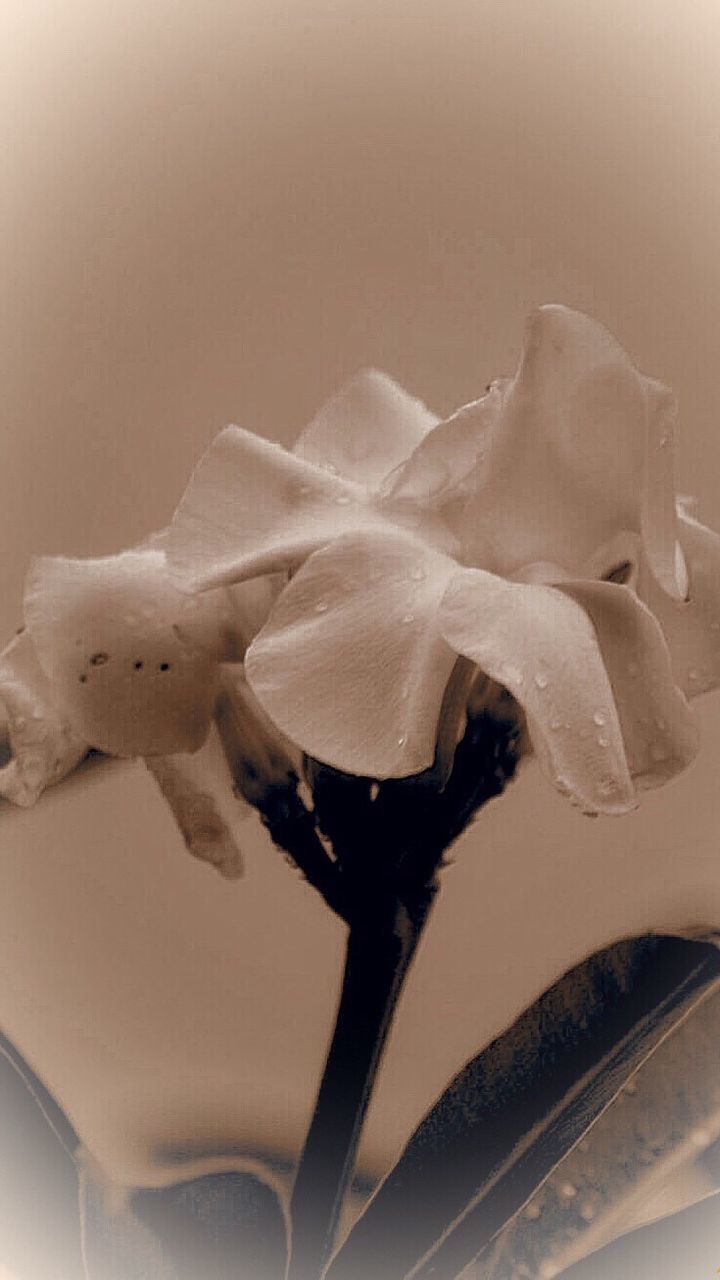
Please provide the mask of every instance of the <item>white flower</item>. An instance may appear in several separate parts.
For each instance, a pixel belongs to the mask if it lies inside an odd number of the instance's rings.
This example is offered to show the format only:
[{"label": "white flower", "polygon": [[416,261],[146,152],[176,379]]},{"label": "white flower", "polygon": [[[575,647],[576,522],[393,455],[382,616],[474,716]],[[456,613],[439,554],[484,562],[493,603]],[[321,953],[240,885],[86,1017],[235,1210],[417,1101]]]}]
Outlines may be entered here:
[{"label": "white flower", "polygon": [[259,699],[280,729],[308,753],[342,770],[378,778],[410,775],[433,762],[442,698],[459,654],[511,691],[526,713],[532,744],[554,784],[589,812],[623,812],[634,805],[636,787],[661,784],[689,763],[697,738],[685,695],[713,688],[720,674],[720,538],[675,508],[672,473],[673,398],[663,386],[637,372],[615,340],[594,321],[558,305],[531,315],[518,372],[492,385],[485,397],[423,433],[415,450],[385,477],[380,465],[362,486],[235,427],[223,431],[201,462],[165,539],[165,550],[183,588],[201,592],[282,570],[293,574],[246,655],[246,676]]},{"label": "white flower", "polygon": [[[91,747],[114,756],[143,757],[171,807],[190,850],[232,876],[239,873],[239,854],[210,794],[209,775],[218,768],[219,740],[214,722],[220,689],[241,706],[239,713],[264,769],[287,769],[287,759],[260,742],[265,728],[255,733],[251,698],[242,680],[242,662],[247,646],[266,618],[279,584],[272,576],[192,597],[181,591],[168,570],[161,533],[137,548],[99,559],[39,558],[34,561],[27,578],[24,602],[26,630],[0,654],[0,698],[7,710],[11,760],[0,772],[0,795],[18,804],[33,804],[45,787],[67,775]],[[415,448],[437,419],[383,375],[368,370],[346,383],[302,433],[295,448],[300,457],[318,461],[351,477],[358,490],[382,478]]]}]

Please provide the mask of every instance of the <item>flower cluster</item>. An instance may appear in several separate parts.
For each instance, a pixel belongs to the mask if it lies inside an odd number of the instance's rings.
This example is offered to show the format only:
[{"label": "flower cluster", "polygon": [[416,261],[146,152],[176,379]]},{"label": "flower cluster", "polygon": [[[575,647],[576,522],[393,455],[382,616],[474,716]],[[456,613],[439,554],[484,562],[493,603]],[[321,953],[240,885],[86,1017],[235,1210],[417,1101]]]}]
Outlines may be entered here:
[{"label": "flower cluster", "polygon": [[[140,548],[101,560],[40,559],[31,568],[25,599],[26,634],[4,654],[0,690],[9,712],[13,760],[0,775],[7,798],[26,803],[75,764],[84,743],[111,754],[169,759],[192,781],[192,761],[210,735],[224,673],[235,671],[284,738],[307,754],[344,772],[377,779],[409,776],[433,764],[450,678],[458,663],[507,689],[525,713],[528,741],[553,784],[588,813],[621,813],[634,806],[637,788],[662,784],[690,763],[697,746],[687,698],[715,687],[720,679],[720,537],[697,522],[675,498],[672,465],[675,404],[667,388],[638,372],[610,333],[582,314],[553,304],[531,314],[517,373],[492,384],[483,397],[442,421],[381,373],[361,373],[327,403],[290,452],[236,426],[222,431],[201,461],[168,528]],[[51,748],[41,750],[23,738],[20,689],[33,704]],[[464,702],[479,695],[472,679],[458,683]]]}]

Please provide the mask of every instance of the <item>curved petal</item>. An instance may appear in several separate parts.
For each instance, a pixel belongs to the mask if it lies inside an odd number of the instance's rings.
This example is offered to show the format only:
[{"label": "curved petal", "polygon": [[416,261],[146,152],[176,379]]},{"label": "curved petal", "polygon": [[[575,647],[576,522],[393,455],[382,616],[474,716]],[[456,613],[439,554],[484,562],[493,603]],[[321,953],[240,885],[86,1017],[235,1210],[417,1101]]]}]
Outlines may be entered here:
[{"label": "curved petal", "polygon": [[592,620],[618,712],[630,774],[641,786],[659,786],[689,765],[696,755],[698,744],[698,731],[685,698],[675,684],[668,648],[657,620],[628,587],[607,582],[562,581],[556,587],[580,605]]},{"label": "curved petal", "polygon": [[665,593],[642,560],[639,566],[637,591],[659,622],[669,646],[676,682],[689,697],[716,688],[720,683],[720,535],[702,525],[681,511],[678,517],[678,532],[688,575],[687,600],[679,600]]},{"label": "curved petal", "polygon": [[492,433],[500,417],[505,381],[500,380],[489,388],[488,393],[480,400],[459,410],[428,433],[412,454],[387,476],[379,492],[388,501],[412,501],[435,507],[467,496],[469,480],[473,489],[481,484],[479,472],[487,456]]},{"label": "curved petal", "polygon": [[[465,559],[510,576],[528,561],[551,560],[577,576],[592,553],[621,530],[643,533],[652,570],[667,591],[682,597],[684,590],[682,559],[677,557],[672,468],[672,434],[675,406],[668,389],[639,373],[614,337],[600,324],[564,306],[552,305],[539,308],[529,317],[519,370],[505,390],[498,422],[490,434],[486,460],[475,476],[476,489],[457,518],[456,532],[465,545]],[[481,414],[484,400],[465,412]]]},{"label": "curved petal", "polygon": [[342,533],[377,523],[378,517],[366,506],[364,488],[287,452],[282,447],[236,427],[228,427],[217,437],[197,467],[162,542],[170,565],[188,590],[198,591],[296,567],[311,553]]},{"label": "curved petal", "polygon": [[452,561],[405,534],[369,531],[340,539],[311,557],[282,594],[269,620],[248,651],[246,665],[249,683],[274,722],[310,755],[347,772],[379,778],[408,776],[433,763],[439,714],[445,688],[456,658],[438,631],[437,612],[447,581],[456,568]]},{"label": "curved petal", "polygon": [[7,711],[9,742],[12,758],[0,771],[0,796],[20,806],[27,807],[33,805],[46,787],[60,781],[78,765],[88,751],[88,742],[73,730],[68,720],[54,703],[51,687],[42,670],[29,634],[25,631],[14,638],[0,656],[0,701]]},{"label": "curved petal", "polygon": [[145,764],[155,780],[173,815],[186,846],[191,855],[213,866],[226,878],[232,880],[240,878],[243,872],[242,854],[230,828],[220,812],[215,798],[212,793],[212,783],[215,775],[228,776],[218,737],[217,731],[214,727],[202,748],[194,754],[179,754],[146,758]]},{"label": "curved petal", "polygon": [[362,370],[342,386],[322,408],[301,434],[293,449],[297,456],[366,486],[375,487],[391,471],[407,458],[439,420],[422,402],[409,394],[387,374],[372,368]]},{"label": "curved petal", "polygon": [[75,729],[90,745],[116,756],[153,755],[196,750],[207,736],[217,691],[217,662],[204,648],[192,647],[177,636],[178,625],[191,629],[198,643],[207,643],[222,630],[228,619],[227,598],[221,595],[190,603],[171,583],[161,551],[145,550],[94,560],[44,558],[33,562],[26,587],[25,610],[29,634],[54,695]]},{"label": "curved petal", "polygon": [[634,794],[613,694],[592,623],[583,609],[560,590],[548,586],[509,582],[479,570],[469,569],[458,572],[450,582],[440,608],[440,626],[447,642],[482,668],[489,675],[508,689],[527,712],[531,736],[541,758],[549,763],[554,784],[589,812],[623,813],[634,806]]}]

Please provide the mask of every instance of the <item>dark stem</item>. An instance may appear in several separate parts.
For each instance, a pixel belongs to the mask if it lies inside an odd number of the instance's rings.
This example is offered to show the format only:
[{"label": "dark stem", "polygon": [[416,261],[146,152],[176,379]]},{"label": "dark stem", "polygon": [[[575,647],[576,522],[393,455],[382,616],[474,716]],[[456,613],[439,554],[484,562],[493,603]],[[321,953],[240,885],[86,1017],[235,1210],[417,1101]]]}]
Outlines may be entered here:
[{"label": "dark stem", "polygon": [[335,1027],[313,1116],[299,1166],[292,1197],[293,1237],[288,1280],[318,1280],[331,1255],[344,1197],[352,1176],[360,1134],[394,1010],[428,918],[436,888],[425,886],[410,906],[396,899],[393,903],[366,911],[351,926],[347,944],[344,974]]}]

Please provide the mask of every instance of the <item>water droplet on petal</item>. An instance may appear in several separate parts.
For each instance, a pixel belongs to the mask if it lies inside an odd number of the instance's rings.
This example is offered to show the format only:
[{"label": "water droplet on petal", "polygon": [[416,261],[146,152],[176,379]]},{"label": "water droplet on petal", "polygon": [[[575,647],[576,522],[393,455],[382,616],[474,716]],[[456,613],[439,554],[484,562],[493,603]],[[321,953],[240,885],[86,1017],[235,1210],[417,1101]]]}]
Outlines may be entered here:
[{"label": "water droplet on petal", "polygon": [[528,1204],[525,1210],[525,1216],[530,1220],[537,1220],[541,1215],[541,1208],[539,1204],[533,1201],[532,1203]]},{"label": "water droplet on petal", "polygon": [[606,718],[605,714],[600,711],[596,711],[593,715],[593,722],[598,726],[603,726],[606,722]]},{"label": "water droplet on petal", "polygon": [[402,748],[406,746],[408,738],[405,732],[398,737],[397,742],[398,747]]},{"label": "water droplet on petal", "polygon": [[689,682],[696,682],[699,677],[698,672],[695,668],[690,668],[687,673]]},{"label": "water droplet on petal", "polygon": [[415,615],[410,612],[403,615],[402,622],[405,624],[412,624],[415,620]]},{"label": "water droplet on petal", "polygon": [[605,737],[601,735],[597,739],[597,745],[602,748],[607,748],[609,745],[609,740]]},{"label": "water droplet on petal", "polygon": [[573,1199],[577,1193],[576,1187],[571,1182],[565,1182],[560,1189],[560,1194],[565,1200]]},{"label": "water droplet on petal", "polygon": [[587,1222],[591,1222],[595,1216],[595,1207],[589,1202],[587,1202],[581,1206],[579,1211],[582,1219]]},{"label": "water droplet on petal", "polygon": [[371,802],[375,802],[377,799],[380,791],[380,787],[378,782],[373,782],[370,787],[370,798]]},{"label": "water droplet on petal", "polygon": [[338,474],[338,467],[333,463],[328,461],[323,464],[325,470],[331,474],[336,475]]},{"label": "water droplet on petal", "polygon": [[300,495],[304,497],[310,495],[312,491],[312,487],[308,485],[301,485],[299,491]]},{"label": "water droplet on petal", "polygon": [[551,729],[555,731],[559,731],[562,727],[562,721],[558,719],[553,719],[551,722]]},{"label": "water droplet on petal", "polygon": [[637,1082],[633,1079],[629,1079],[624,1086],[624,1092],[630,1096],[634,1096],[637,1092]]},{"label": "water droplet on petal", "polygon": [[547,688],[549,683],[548,676],[543,673],[537,673],[534,678],[535,683],[538,688],[543,690]]},{"label": "water droplet on petal", "polygon": [[668,446],[669,440],[669,434],[664,434],[660,437],[659,444],[662,449]]},{"label": "water droplet on petal", "polygon": [[327,611],[329,606],[326,601],[319,601],[315,606],[315,613],[321,614]]},{"label": "water droplet on petal", "polygon": [[410,689],[408,685],[403,685],[401,689],[400,697],[404,700],[408,699],[410,695]]},{"label": "water droplet on petal", "polygon": [[559,1273],[558,1269],[554,1263],[548,1261],[543,1263],[540,1268],[538,1274],[540,1280],[555,1280]]}]

